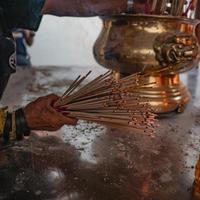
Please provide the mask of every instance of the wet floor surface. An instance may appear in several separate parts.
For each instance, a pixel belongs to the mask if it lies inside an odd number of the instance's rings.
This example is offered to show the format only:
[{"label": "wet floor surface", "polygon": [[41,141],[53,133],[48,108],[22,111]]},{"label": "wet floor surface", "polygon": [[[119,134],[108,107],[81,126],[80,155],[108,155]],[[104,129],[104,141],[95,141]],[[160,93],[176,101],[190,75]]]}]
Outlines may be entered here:
[{"label": "wet floor surface", "polygon": [[[0,199],[35,200],[191,200],[191,194],[192,184],[194,180],[194,169],[200,150],[200,100],[199,87],[200,87],[198,71],[196,70],[183,77],[185,83],[189,85],[189,89],[192,94],[192,100],[184,113],[163,118],[158,121],[160,125],[154,138],[127,130],[110,127],[106,127],[97,124],[82,121],[75,127],[64,127],[59,131],[55,133],[41,132],[33,133],[31,137],[7,149],[0,151]],[[82,69],[62,68],[56,68],[51,67],[38,70],[33,70],[19,71],[11,81],[2,101],[3,105],[8,105],[13,108],[22,104],[23,105],[39,96],[53,92],[60,94],[65,90],[65,85],[69,85]]]}]

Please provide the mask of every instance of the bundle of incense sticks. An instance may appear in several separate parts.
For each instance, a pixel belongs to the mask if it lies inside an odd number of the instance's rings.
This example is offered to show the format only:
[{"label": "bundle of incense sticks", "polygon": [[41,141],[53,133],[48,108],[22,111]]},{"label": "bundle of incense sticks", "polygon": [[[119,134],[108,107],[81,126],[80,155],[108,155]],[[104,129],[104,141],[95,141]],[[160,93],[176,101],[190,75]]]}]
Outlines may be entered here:
[{"label": "bundle of incense sticks", "polygon": [[140,93],[140,89],[146,87],[152,87],[154,83],[148,83],[148,79],[147,76],[139,74],[135,74],[121,79],[117,78],[116,73],[109,71],[104,74],[99,76],[92,81],[81,87],[80,86],[83,82],[89,75],[91,72],[82,77],[80,76],[75,80],[63,95],[54,105],[56,110],[67,116],[85,120],[124,127],[127,127],[139,130],[143,132],[153,133],[155,126],[155,115],[152,111],[147,99],[142,96],[142,93]]}]

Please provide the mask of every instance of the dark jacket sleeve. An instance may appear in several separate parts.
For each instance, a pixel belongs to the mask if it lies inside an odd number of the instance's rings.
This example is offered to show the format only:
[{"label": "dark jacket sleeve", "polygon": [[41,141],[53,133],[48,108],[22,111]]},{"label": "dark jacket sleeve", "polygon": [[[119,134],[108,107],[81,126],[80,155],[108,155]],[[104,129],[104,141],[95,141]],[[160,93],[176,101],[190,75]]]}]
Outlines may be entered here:
[{"label": "dark jacket sleeve", "polygon": [[3,9],[5,18],[7,23],[7,25],[10,29],[15,28],[20,28],[32,30],[36,31],[38,28],[41,21],[42,16],[41,15],[41,11],[45,0],[0,0],[0,5]]}]

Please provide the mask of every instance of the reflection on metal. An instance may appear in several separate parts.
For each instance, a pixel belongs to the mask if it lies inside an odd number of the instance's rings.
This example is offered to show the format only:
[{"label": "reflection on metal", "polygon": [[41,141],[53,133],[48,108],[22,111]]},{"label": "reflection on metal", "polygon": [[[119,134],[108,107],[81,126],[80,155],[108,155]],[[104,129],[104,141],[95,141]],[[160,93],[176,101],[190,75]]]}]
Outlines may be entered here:
[{"label": "reflection on metal", "polygon": [[149,98],[149,101],[155,110],[156,113],[165,113],[177,110],[182,112],[189,100],[189,94],[186,88],[182,84],[179,79],[179,73],[185,72],[198,65],[199,57],[199,47],[196,36],[194,35],[195,29],[199,21],[185,18],[168,16],[140,15],[125,14],[116,16],[102,17],[104,23],[102,31],[94,46],[94,55],[99,64],[103,65],[107,68],[119,71],[121,75],[126,76],[138,72],[150,73],[149,80],[156,80],[157,84],[156,88],[146,87],[142,92],[144,96]]}]

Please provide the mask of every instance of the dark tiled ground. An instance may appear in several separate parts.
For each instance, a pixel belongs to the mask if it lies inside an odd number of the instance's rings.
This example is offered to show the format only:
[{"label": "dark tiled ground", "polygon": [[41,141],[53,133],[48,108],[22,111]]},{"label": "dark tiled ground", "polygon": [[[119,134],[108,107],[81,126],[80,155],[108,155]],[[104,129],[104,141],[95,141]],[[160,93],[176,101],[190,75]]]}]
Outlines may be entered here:
[{"label": "dark tiled ground", "polygon": [[[199,110],[200,102],[198,78],[198,70],[190,73],[183,78],[188,85],[193,97],[191,103],[183,114],[174,115],[169,118],[160,119],[160,126],[154,139],[150,137],[126,130],[104,127],[93,123],[81,122],[75,127],[65,127],[57,133],[50,133],[44,132],[34,133],[30,138],[15,146],[2,151],[0,151],[0,200],[6,199],[31,200],[103,200],[187,200],[191,199],[191,188],[193,181],[194,168],[197,158],[200,153],[200,114]],[[38,96],[51,92],[62,93],[66,84],[69,84],[82,69],[62,68],[47,67],[39,70],[19,71],[11,81],[2,101],[2,104],[6,104],[11,106],[25,104]]]}]

